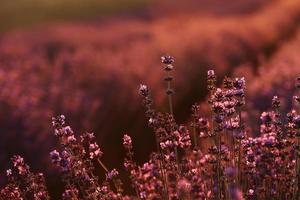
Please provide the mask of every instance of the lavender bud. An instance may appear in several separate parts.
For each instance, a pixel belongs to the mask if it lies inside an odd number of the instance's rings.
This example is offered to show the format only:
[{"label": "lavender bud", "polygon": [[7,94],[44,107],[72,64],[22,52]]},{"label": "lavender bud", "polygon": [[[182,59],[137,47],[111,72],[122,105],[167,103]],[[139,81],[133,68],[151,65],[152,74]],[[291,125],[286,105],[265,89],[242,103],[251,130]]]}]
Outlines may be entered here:
[{"label": "lavender bud", "polygon": [[146,85],[142,84],[140,84],[140,86],[139,91],[140,95],[144,96],[148,96],[149,92],[148,87]]},{"label": "lavender bud", "polygon": [[75,143],[76,141],[76,139],[74,135],[70,135],[72,136],[68,136],[67,139],[67,144]]},{"label": "lavender bud", "polygon": [[208,70],[207,74],[208,78],[210,78],[215,77],[215,73],[214,70]]},{"label": "lavender bud", "polygon": [[132,147],[132,142],[131,137],[126,134],[123,136],[123,146],[126,148],[131,149]]},{"label": "lavender bud", "polygon": [[295,96],[293,97],[296,102],[300,103],[300,96]]},{"label": "lavender bud", "polygon": [[296,87],[299,88],[300,88],[300,77],[297,77],[296,80]]},{"label": "lavender bud", "polygon": [[260,119],[261,119],[263,124],[266,124],[272,122],[273,116],[271,113],[267,112],[263,112],[261,115]]},{"label": "lavender bud", "polygon": [[272,100],[272,106],[275,110],[276,109],[280,108],[280,102],[278,97],[276,96],[274,96]]},{"label": "lavender bud", "polygon": [[192,188],[191,183],[185,179],[182,179],[181,181],[180,179],[177,185],[178,190],[179,194],[185,195],[183,194],[189,194]]},{"label": "lavender bud", "polygon": [[19,174],[22,175],[27,174],[29,171],[29,167],[26,163],[25,165],[24,159],[21,156],[17,155],[16,155],[11,158],[11,159],[15,168],[17,169]]},{"label": "lavender bud", "polygon": [[12,174],[12,171],[13,170],[9,169],[7,171],[6,169],[6,174],[9,178]]},{"label": "lavender bud", "polygon": [[107,173],[107,177],[110,181],[111,180],[118,176],[119,174],[119,172],[115,169],[111,170],[111,171]]},{"label": "lavender bud", "polygon": [[166,56],[162,56],[161,59],[162,63],[169,65],[171,65],[174,61],[174,57],[173,57],[169,55],[164,55]]},{"label": "lavender bud", "polygon": [[300,129],[300,115],[298,115],[294,117],[293,121],[295,124],[296,129]]},{"label": "lavender bud", "polygon": [[56,117],[52,117],[52,124],[54,128],[60,128],[64,126],[65,124],[65,117],[64,115],[60,115]]},{"label": "lavender bud", "polygon": [[50,152],[50,156],[52,163],[57,164],[61,161],[61,158],[59,152],[56,150],[52,150],[54,151]]},{"label": "lavender bud", "polygon": [[235,85],[233,86],[237,89],[241,89],[245,88],[245,78],[243,77],[241,78],[236,78],[233,84]]},{"label": "lavender bud", "polygon": [[103,152],[102,152],[97,144],[98,143],[93,143],[89,145],[90,157],[91,159],[95,159],[100,158],[103,154]]}]

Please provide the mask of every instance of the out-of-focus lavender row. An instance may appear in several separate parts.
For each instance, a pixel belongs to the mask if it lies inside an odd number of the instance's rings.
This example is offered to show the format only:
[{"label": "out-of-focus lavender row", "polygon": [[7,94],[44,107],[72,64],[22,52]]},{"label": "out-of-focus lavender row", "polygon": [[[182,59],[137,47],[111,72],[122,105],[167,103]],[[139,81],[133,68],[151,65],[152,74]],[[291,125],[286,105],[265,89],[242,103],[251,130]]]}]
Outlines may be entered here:
[{"label": "out-of-focus lavender row", "polygon": [[280,45],[279,50],[273,55],[271,59],[267,60],[262,58],[262,63],[256,71],[249,69],[249,66],[243,66],[235,70],[235,74],[240,75],[244,75],[251,84],[247,87],[247,93],[246,93],[248,101],[247,106],[247,112],[249,119],[247,120],[251,123],[250,125],[256,133],[260,127],[258,126],[260,113],[271,108],[271,101],[273,96],[277,96],[281,99],[282,103],[281,110],[283,112],[288,112],[292,107],[294,105],[293,96],[296,95],[295,90],[295,86],[294,82],[288,81],[296,78],[294,77],[300,74],[300,61],[299,57],[300,39],[300,30],[295,35],[294,39],[290,40],[286,43]]}]

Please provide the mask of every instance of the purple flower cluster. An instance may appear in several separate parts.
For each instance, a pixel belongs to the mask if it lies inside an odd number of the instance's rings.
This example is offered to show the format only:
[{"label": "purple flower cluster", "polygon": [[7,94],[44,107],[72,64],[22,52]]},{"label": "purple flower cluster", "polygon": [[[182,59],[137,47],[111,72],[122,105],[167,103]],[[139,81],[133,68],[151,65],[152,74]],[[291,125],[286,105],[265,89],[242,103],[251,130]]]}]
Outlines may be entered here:
[{"label": "purple flower cluster", "polygon": [[[52,119],[55,135],[59,138],[62,148],[61,152],[55,150],[50,153],[50,157],[52,161],[60,170],[63,176],[63,180],[65,184],[65,191],[62,196],[65,199],[119,199],[123,192],[121,181],[118,178],[119,172],[115,169],[109,171],[108,169],[101,160],[103,154],[95,140],[96,139],[93,133],[83,133],[78,140],[71,128],[65,124],[65,116],[61,115]],[[95,174],[95,169],[94,162],[96,162],[102,169],[106,176],[106,180],[101,184],[99,183],[99,179]],[[115,191],[112,189],[115,188]]]},{"label": "purple flower cluster", "polygon": [[[103,153],[96,141],[93,133],[85,133],[77,137],[71,127],[67,125],[65,117],[61,115],[53,118],[54,135],[58,137],[61,148],[50,153],[51,162],[60,170],[65,187],[62,196],[63,200],[114,200],[147,199],[187,200],[196,199],[207,200],[220,199],[225,200],[290,199],[295,200],[300,198],[300,112],[292,109],[284,118],[280,111],[281,103],[279,97],[275,96],[270,103],[272,106],[272,110],[261,113],[261,120],[259,137],[254,137],[255,133],[250,132],[243,118],[244,112],[246,83],[244,78],[225,78],[222,85],[217,85],[215,71],[209,70],[207,76],[209,95],[208,102],[211,112],[210,118],[201,117],[200,106],[195,104],[192,108],[191,122],[186,125],[178,124],[172,112],[172,105],[170,100],[170,113],[157,112],[153,107],[150,91],[146,85],[141,85],[139,91],[145,107],[149,126],[153,131],[156,142],[156,151],[151,153],[148,161],[140,165],[134,162],[133,141],[127,133],[123,137],[123,144],[126,155],[124,161],[124,166],[128,173],[131,182],[132,194],[125,192],[117,169],[109,169],[101,160]],[[30,199],[41,200],[50,198],[47,192],[43,175],[32,173],[22,157],[16,156],[12,157],[13,168],[7,170],[8,183],[1,191],[1,199],[16,200]],[[167,67],[173,63],[174,58],[170,56],[163,56],[162,61]],[[96,176],[95,169],[98,165],[106,178],[102,181]],[[297,88],[300,83],[300,79],[297,79]],[[294,98],[295,102],[299,104],[298,98]],[[169,83],[166,89],[170,89]]]},{"label": "purple flower cluster", "polygon": [[7,200],[24,200],[28,199],[39,200],[46,200],[50,199],[49,195],[47,191],[44,175],[40,173],[35,174],[30,171],[30,167],[27,165],[22,157],[18,155],[14,155],[11,159],[13,165],[12,168],[7,170],[6,173],[8,181],[7,185],[0,191],[0,199]]}]

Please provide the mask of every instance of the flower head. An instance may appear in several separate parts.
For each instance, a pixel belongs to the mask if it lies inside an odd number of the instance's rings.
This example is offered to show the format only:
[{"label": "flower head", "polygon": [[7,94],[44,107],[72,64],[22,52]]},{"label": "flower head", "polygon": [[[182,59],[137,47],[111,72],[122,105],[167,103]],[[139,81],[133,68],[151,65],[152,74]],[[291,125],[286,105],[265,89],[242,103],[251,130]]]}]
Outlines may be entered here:
[{"label": "flower head", "polygon": [[52,163],[56,164],[60,164],[59,163],[61,160],[60,153],[56,150],[52,150],[54,151],[50,152],[50,156]]},{"label": "flower head", "polygon": [[103,152],[102,152],[97,144],[98,143],[91,143],[89,146],[89,154],[91,159],[96,159],[100,158],[103,154]]},{"label": "flower head", "polygon": [[54,128],[60,128],[64,126],[65,124],[65,117],[64,115],[60,115],[56,117],[52,117],[52,124]]},{"label": "flower head", "polygon": [[132,141],[131,137],[126,134],[123,136],[123,146],[126,148],[130,149],[132,146]]},{"label": "flower head", "polygon": [[115,169],[112,170],[107,173],[107,178],[111,180],[118,176],[119,174],[119,172]]},{"label": "flower head", "polygon": [[169,55],[164,55],[166,56],[162,56],[161,59],[162,63],[169,65],[173,63],[174,61],[174,57],[173,57]]},{"label": "flower head", "polygon": [[148,87],[146,85],[142,84],[140,84],[139,91],[140,95],[144,96],[148,96],[149,92]]},{"label": "flower head", "polygon": [[13,166],[17,169],[19,174],[21,175],[25,175],[25,174],[29,173],[29,166],[25,163],[23,158],[21,156],[17,155],[16,155],[11,158],[11,159],[13,163]]}]

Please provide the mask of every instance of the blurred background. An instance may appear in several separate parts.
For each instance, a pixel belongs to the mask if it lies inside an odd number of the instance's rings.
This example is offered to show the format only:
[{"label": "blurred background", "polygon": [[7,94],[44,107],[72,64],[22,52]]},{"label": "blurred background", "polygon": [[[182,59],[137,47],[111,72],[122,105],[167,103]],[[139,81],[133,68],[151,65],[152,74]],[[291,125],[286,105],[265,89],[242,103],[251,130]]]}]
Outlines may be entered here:
[{"label": "blurred background", "polygon": [[292,105],[291,98],[294,93],[294,79],[300,75],[300,0],[187,0],[183,1],[163,0],[37,0],[0,0],[0,172],[0,185],[5,183],[5,170],[10,166],[9,159],[14,154],[21,154],[34,171],[40,171],[46,174],[48,187],[54,199],[59,199],[61,191],[59,175],[50,163],[49,152],[58,147],[58,142],[54,136],[51,124],[51,117],[63,113],[77,134],[87,131],[95,133],[104,155],[103,161],[111,168],[115,167],[125,174],[122,165],[124,155],[121,143],[122,136],[126,133],[132,136],[137,159],[139,163],[146,161],[150,152],[155,149],[154,137],[147,125],[142,104],[138,94],[139,83],[143,83],[149,86],[156,108],[161,111],[167,111],[167,105],[161,60],[161,54],[172,54],[175,58],[174,84],[175,92],[175,117],[179,124],[189,123],[190,109],[195,102],[202,103],[203,115],[207,114],[205,110],[206,90],[206,74],[208,69],[215,69],[220,82],[224,76],[245,76],[247,83],[247,105],[245,109],[253,135],[257,135],[260,111],[269,110],[272,96],[277,94],[283,102],[282,112],[289,110]]}]

